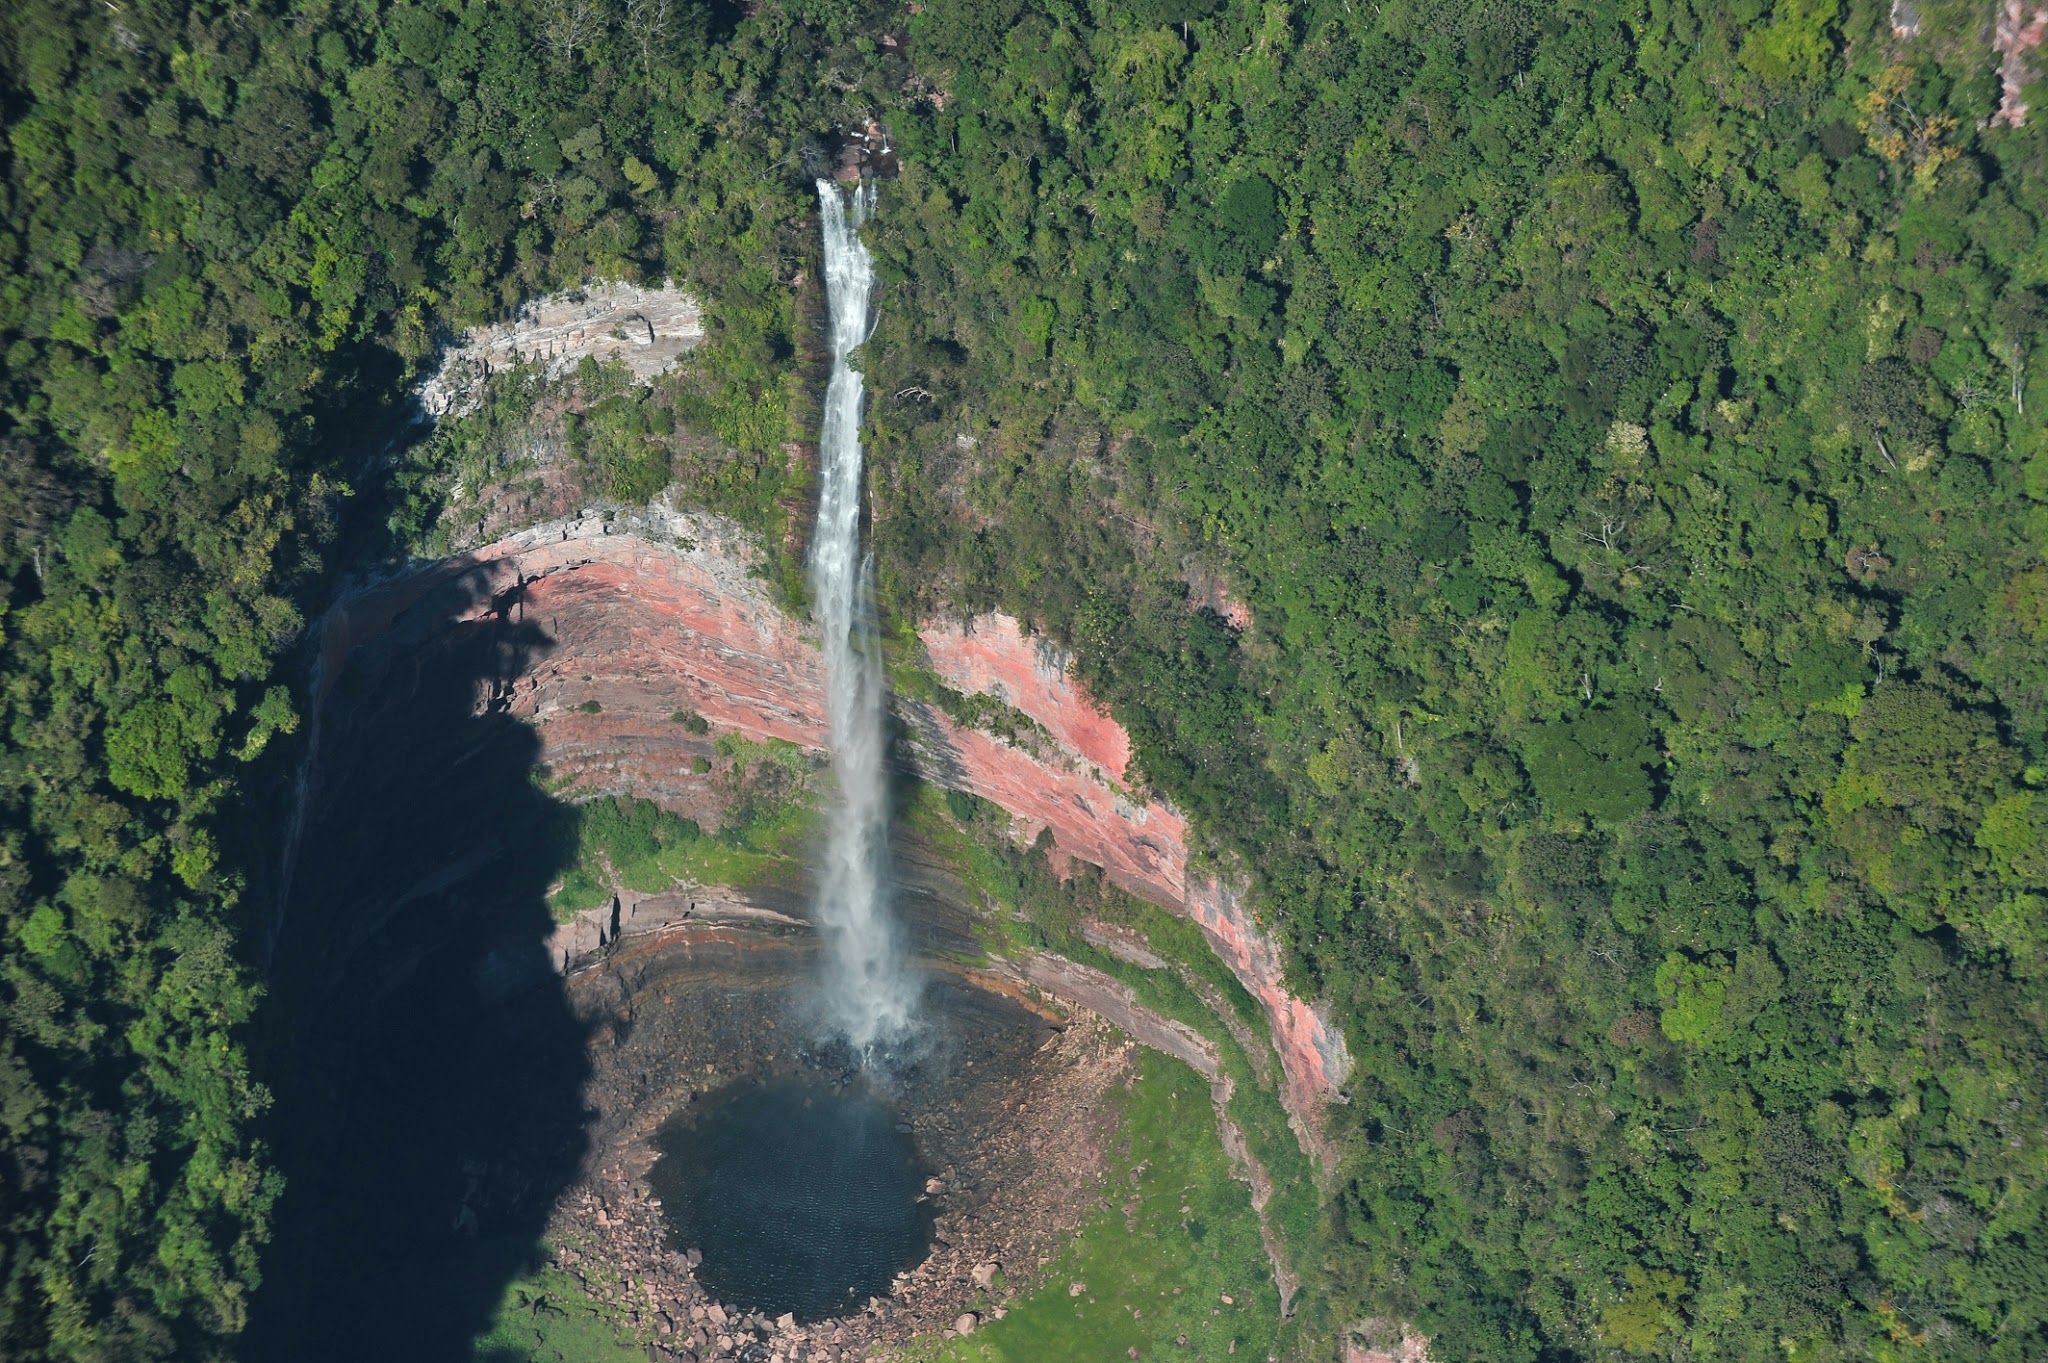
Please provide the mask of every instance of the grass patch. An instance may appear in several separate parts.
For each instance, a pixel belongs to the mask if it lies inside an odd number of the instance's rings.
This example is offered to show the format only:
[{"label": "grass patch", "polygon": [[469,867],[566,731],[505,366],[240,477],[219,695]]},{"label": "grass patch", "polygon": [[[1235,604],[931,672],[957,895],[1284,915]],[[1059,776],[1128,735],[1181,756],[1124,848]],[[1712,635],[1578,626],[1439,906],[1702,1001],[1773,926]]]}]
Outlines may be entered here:
[{"label": "grass patch", "polygon": [[573,1278],[557,1269],[544,1268],[509,1283],[490,1327],[471,1342],[468,1356],[472,1363],[540,1363],[644,1363],[646,1348],[622,1322],[590,1300]]},{"label": "grass patch", "polygon": [[758,744],[729,733],[718,740],[717,751],[730,762],[727,773],[734,797],[724,828],[707,835],[696,822],[662,809],[652,801],[630,797],[600,797],[568,812],[575,851],[560,874],[549,904],[557,921],[567,921],[580,911],[603,906],[619,888],[650,895],[684,884],[732,886],[743,889],[795,882],[802,875],[804,850],[814,837],[816,819],[809,779],[815,764],[798,746],[777,740]]},{"label": "grass patch", "polygon": [[[1266,1037],[1269,1025],[1263,1009],[1211,949],[1197,924],[1108,885],[1093,868],[1078,864],[1064,881],[1052,869],[1044,846],[1022,849],[1010,839],[1007,816],[998,807],[972,796],[924,787],[907,803],[905,823],[955,866],[964,881],[998,907],[980,921],[984,947],[1046,949],[1116,978],[1131,987],[1138,1002],[1164,1016],[1187,1024],[1213,1043],[1234,1087],[1228,1112],[1244,1132],[1252,1154],[1269,1172],[1276,1190],[1266,1214],[1291,1262],[1299,1270],[1309,1264],[1322,1212],[1313,1167],[1298,1143],[1274,1088],[1261,1085],[1249,1055],[1189,980],[1211,985],[1250,1034]],[[1084,940],[1080,921],[1090,916],[1136,930],[1170,967],[1152,970],[1124,960]]]},{"label": "grass patch", "polygon": [[[1136,1349],[1140,1358],[1263,1360],[1280,1340],[1279,1305],[1246,1186],[1234,1179],[1215,1131],[1207,1085],[1187,1067],[1146,1049],[1140,1052],[1139,1082],[1123,1096],[1125,1141],[1108,1157],[1109,1203],[1092,1214],[1073,1243],[1046,1270],[1038,1289],[966,1338],[919,1340],[908,1355],[921,1363],[1037,1363],[1053,1359],[1117,1361]],[[1079,1296],[1069,1294],[1075,1281],[1087,1286]]]}]

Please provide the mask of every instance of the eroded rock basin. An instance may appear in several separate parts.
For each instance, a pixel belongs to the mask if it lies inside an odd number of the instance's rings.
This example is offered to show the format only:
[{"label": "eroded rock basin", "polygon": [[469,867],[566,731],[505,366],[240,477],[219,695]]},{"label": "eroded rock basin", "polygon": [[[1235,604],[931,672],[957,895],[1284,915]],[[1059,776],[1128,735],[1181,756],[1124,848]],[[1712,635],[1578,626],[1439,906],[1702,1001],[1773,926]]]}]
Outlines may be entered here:
[{"label": "eroded rock basin", "polygon": [[[773,1340],[786,1357],[837,1357],[942,1329],[971,1304],[983,1305],[997,1266],[1022,1285],[1057,1249],[1098,1196],[1103,1150],[1115,1129],[1108,1089],[1130,1077],[1130,1045],[1094,1020],[1055,1023],[1022,1002],[956,972],[933,968],[926,993],[927,1045],[874,1081],[852,1078],[843,1051],[815,1043],[804,1009],[814,983],[814,945],[806,933],[703,925],[623,943],[612,955],[570,977],[569,994],[592,1023],[591,1151],[551,1215],[544,1237],[593,1298],[639,1312],[699,1358],[738,1357],[751,1341]],[[763,1092],[861,1104],[887,1120],[828,1123],[892,1141],[916,1162],[912,1176],[887,1190],[894,1210],[910,1212],[902,1241],[868,1246],[897,1260],[862,1282],[823,1285],[716,1258],[795,1247],[799,1255],[847,1231],[848,1204],[803,1210],[804,1196],[756,1184],[720,1190],[716,1150],[676,1145],[675,1132],[706,1111],[715,1124],[745,1095]],[[755,1199],[760,1206],[722,1247],[689,1214],[695,1196]],[[801,1136],[785,1104],[759,1135],[786,1148]],[[788,1181],[772,1154],[738,1171]]]},{"label": "eroded rock basin", "polygon": [[660,1198],[672,1248],[701,1248],[695,1277],[711,1295],[767,1314],[809,1323],[855,1310],[870,1297],[889,1291],[895,1274],[913,1269],[930,1249],[933,1211],[925,1190],[929,1176],[911,1137],[912,1127],[883,1082],[823,1073],[727,1087],[672,1120],[653,1137],[660,1154],[647,1179]]},{"label": "eroded rock basin", "polygon": [[480,686],[549,652],[549,640],[497,627],[405,637],[356,653],[325,718],[321,767],[272,968],[280,1159],[288,1178],[267,1285],[254,1307],[254,1358],[462,1358],[516,1283],[555,1282],[532,1291],[532,1311],[583,1310],[586,1298],[679,1358],[740,1358],[771,1338],[785,1357],[834,1357],[950,1324],[1001,1262],[1017,1281],[1054,1250],[1093,1201],[1109,1117],[1102,1095],[1130,1071],[1123,1040],[1091,1023],[1065,1026],[943,964],[972,954],[970,898],[957,883],[904,848],[899,904],[931,978],[925,1001],[932,1045],[900,1074],[894,1099],[930,1176],[931,1252],[842,1319],[778,1331],[776,1318],[706,1290],[665,1225],[647,1181],[661,1124],[731,1085],[843,1072],[844,1058],[817,1054],[804,1004],[818,979],[806,886],[684,894],[674,920],[644,914],[560,971],[547,895],[563,855],[546,837],[564,803],[535,780],[547,753],[532,723],[474,703]]},{"label": "eroded rock basin", "polygon": [[[567,856],[555,831],[569,801],[613,792],[646,796],[716,829],[733,798],[716,744],[727,733],[816,744],[813,665],[798,630],[719,554],[606,535],[578,544],[564,528],[523,557],[419,574],[363,597],[324,627],[316,762],[270,958],[280,1158],[288,1177],[268,1286],[255,1306],[255,1357],[460,1357],[514,1289],[535,1314],[590,1300],[673,1358],[839,1359],[947,1329],[964,1310],[1001,1311],[1099,1200],[1102,1153],[1114,1124],[1107,1092],[1131,1078],[1130,1041],[1084,1013],[1053,1015],[1018,980],[1099,1012],[1200,1071],[1228,1099],[1200,1037],[1132,1014],[1128,996],[1013,961],[1009,978],[953,964],[980,956],[971,931],[982,901],[915,846],[900,847],[900,912],[928,973],[932,1048],[899,1076],[892,1098],[932,1182],[930,1253],[843,1314],[805,1324],[708,1289],[649,1185],[660,1128],[732,1086],[838,1075],[844,1059],[817,1053],[804,1003],[818,978],[802,883],[739,892],[686,886],[560,925],[548,903]],[[1147,867],[1179,865],[1165,810],[1128,808],[1086,768],[994,750],[985,735],[947,732],[939,773],[986,790],[1039,791],[1065,812],[1058,836],[1143,889]],[[709,719],[709,735],[673,720],[684,711]],[[1287,1054],[1313,1072],[1318,1052],[1306,1045]]]}]

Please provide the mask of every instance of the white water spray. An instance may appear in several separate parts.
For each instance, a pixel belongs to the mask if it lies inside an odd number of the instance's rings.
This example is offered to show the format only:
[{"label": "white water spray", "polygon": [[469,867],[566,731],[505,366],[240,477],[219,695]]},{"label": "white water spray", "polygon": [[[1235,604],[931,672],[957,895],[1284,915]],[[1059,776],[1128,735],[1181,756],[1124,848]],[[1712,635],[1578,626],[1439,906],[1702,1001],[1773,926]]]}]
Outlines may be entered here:
[{"label": "white water spray", "polygon": [[827,945],[825,1003],[831,1028],[863,1056],[906,1039],[913,1025],[919,990],[905,963],[896,922],[885,899],[884,875],[888,814],[885,774],[882,677],[872,616],[872,562],[860,546],[862,455],[859,428],[863,381],[849,357],[868,335],[872,261],[857,232],[875,201],[871,182],[854,190],[849,203],[830,180],[817,183],[823,223],[824,263],[833,357],[821,437],[821,502],[811,560],[811,579],[823,633],[833,765],[840,789],[820,876],[817,920]]}]

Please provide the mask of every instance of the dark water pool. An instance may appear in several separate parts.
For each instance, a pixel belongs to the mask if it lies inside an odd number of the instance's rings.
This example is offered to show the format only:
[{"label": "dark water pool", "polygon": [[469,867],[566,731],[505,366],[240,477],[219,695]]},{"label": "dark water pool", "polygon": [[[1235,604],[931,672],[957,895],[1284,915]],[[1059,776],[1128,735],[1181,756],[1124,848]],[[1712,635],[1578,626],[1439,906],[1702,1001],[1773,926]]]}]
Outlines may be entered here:
[{"label": "dark water pool", "polygon": [[895,1273],[921,1262],[932,1242],[932,1205],[920,1199],[928,1174],[892,1109],[871,1093],[822,1080],[788,1079],[733,1086],[704,1100],[656,1134],[660,1157],[649,1174],[677,1249],[699,1248],[704,1258],[697,1277],[720,1301],[773,1315],[792,1311],[801,1322],[842,1314],[885,1292]]}]

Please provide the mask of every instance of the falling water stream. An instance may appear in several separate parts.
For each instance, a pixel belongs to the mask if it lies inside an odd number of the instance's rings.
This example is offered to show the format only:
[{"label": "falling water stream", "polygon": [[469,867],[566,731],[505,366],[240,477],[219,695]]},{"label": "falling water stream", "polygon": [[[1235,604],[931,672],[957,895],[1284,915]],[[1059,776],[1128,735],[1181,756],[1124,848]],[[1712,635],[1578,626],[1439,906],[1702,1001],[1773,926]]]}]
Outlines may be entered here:
[{"label": "falling water stream", "polygon": [[868,181],[845,196],[833,182],[818,181],[832,354],[821,438],[821,503],[811,560],[811,580],[823,635],[833,765],[839,789],[820,873],[817,919],[827,947],[824,1001],[829,1028],[865,1059],[906,1040],[913,1029],[919,990],[904,960],[900,933],[886,897],[884,871],[888,822],[882,674],[872,614],[872,561],[860,544],[862,469],[860,422],[863,381],[850,356],[868,335],[873,262],[858,233],[874,202],[875,187]]}]

